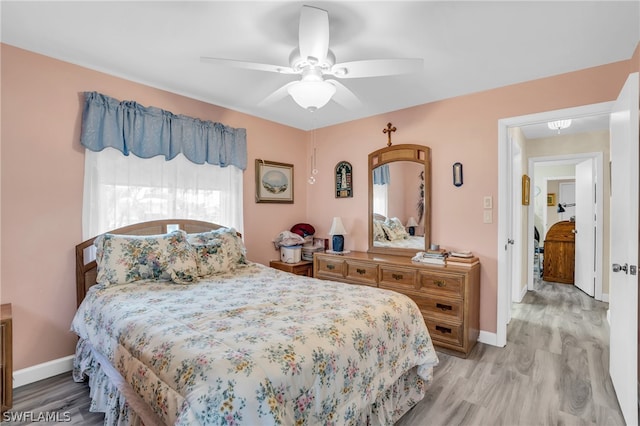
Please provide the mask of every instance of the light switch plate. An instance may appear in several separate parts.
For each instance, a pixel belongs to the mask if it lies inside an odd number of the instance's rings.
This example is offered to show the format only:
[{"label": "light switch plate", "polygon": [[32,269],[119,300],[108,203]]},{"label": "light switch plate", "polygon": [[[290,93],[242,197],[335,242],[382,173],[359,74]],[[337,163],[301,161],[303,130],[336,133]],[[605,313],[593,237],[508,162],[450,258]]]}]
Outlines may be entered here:
[{"label": "light switch plate", "polygon": [[492,207],[492,197],[490,196],[484,196],[483,201],[483,208],[487,209],[491,209]]},{"label": "light switch plate", "polygon": [[483,221],[483,223],[488,224],[492,223],[492,210],[484,210]]}]

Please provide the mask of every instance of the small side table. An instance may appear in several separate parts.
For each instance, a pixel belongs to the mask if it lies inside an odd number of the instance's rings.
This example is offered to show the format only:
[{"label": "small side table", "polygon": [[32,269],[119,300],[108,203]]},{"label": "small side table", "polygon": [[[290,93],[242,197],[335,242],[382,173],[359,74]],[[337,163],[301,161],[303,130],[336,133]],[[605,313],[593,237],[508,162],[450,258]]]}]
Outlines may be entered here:
[{"label": "small side table", "polygon": [[281,261],[275,260],[271,260],[269,266],[276,269],[295,274],[304,276],[313,277],[313,261],[303,261],[296,263],[286,263]]},{"label": "small side table", "polygon": [[0,393],[1,412],[3,413],[12,408],[13,394],[12,390],[13,385],[12,356],[12,320],[11,303],[0,305]]}]

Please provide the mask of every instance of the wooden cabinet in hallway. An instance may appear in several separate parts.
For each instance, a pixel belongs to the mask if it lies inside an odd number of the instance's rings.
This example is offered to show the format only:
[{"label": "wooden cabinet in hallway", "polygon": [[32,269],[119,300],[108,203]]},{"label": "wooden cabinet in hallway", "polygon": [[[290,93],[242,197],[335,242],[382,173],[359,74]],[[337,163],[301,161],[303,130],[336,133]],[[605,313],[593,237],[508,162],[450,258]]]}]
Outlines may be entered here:
[{"label": "wooden cabinet in hallway", "polygon": [[549,230],[546,235],[544,243],[544,256],[543,277],[544,281],[572,284],[574,283],[575,260],[575,223],[570,221],[562,221],[554,224]]}]

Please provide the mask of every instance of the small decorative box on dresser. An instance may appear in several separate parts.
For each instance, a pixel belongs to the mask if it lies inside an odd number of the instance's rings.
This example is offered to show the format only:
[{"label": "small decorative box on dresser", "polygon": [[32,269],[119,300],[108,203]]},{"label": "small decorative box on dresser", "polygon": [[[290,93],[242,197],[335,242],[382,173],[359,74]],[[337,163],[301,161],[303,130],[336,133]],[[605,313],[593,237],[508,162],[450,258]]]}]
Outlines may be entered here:
[{"label": "small decorative box on dresser", "polygon": [[373,254],[362,252],[352,252],[346,255],[319,253],[314,254],[314,277],[356,284],[368,285],[392,290],[405,294],[415,301],[421,311],[435,346],[442,351],[466,358],[475,345],[479,335],[480,269],[479,261],[467,265],[435,265],[412,262],[409,257]]},{"label": "small decorative box on dresser", "polygon": [[280,270],[298,275],[302,275],[312,277],[313,275],[313,261],[303,261],[296,263],[288,263],[280,261],[274,260],[270,262],[270,267]]},{"label": "small decorative box on dresser", "polygon": [[11,304],[2,304],[0,308],[0,371],[1,387],[0,392],[1,412],[3,413],[12,408],[12,388],[13,384],[12,377],[13,373],[12,368],[12,321]]}]

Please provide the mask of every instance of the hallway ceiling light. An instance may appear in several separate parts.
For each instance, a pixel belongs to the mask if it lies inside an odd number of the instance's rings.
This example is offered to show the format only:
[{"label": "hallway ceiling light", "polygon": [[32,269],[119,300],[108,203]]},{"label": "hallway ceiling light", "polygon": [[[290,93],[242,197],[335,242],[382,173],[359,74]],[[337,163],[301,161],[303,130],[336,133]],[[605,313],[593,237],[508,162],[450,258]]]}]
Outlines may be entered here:
[{"label": "hallway ceiling light", "polygon": [[571,119],[567,119],[565,120],[560,120],[549,122],[548,123],[548,128],[552,130],[557,130],[559,134],[562,128],[563,129],[570,127],[572,121]]}]

